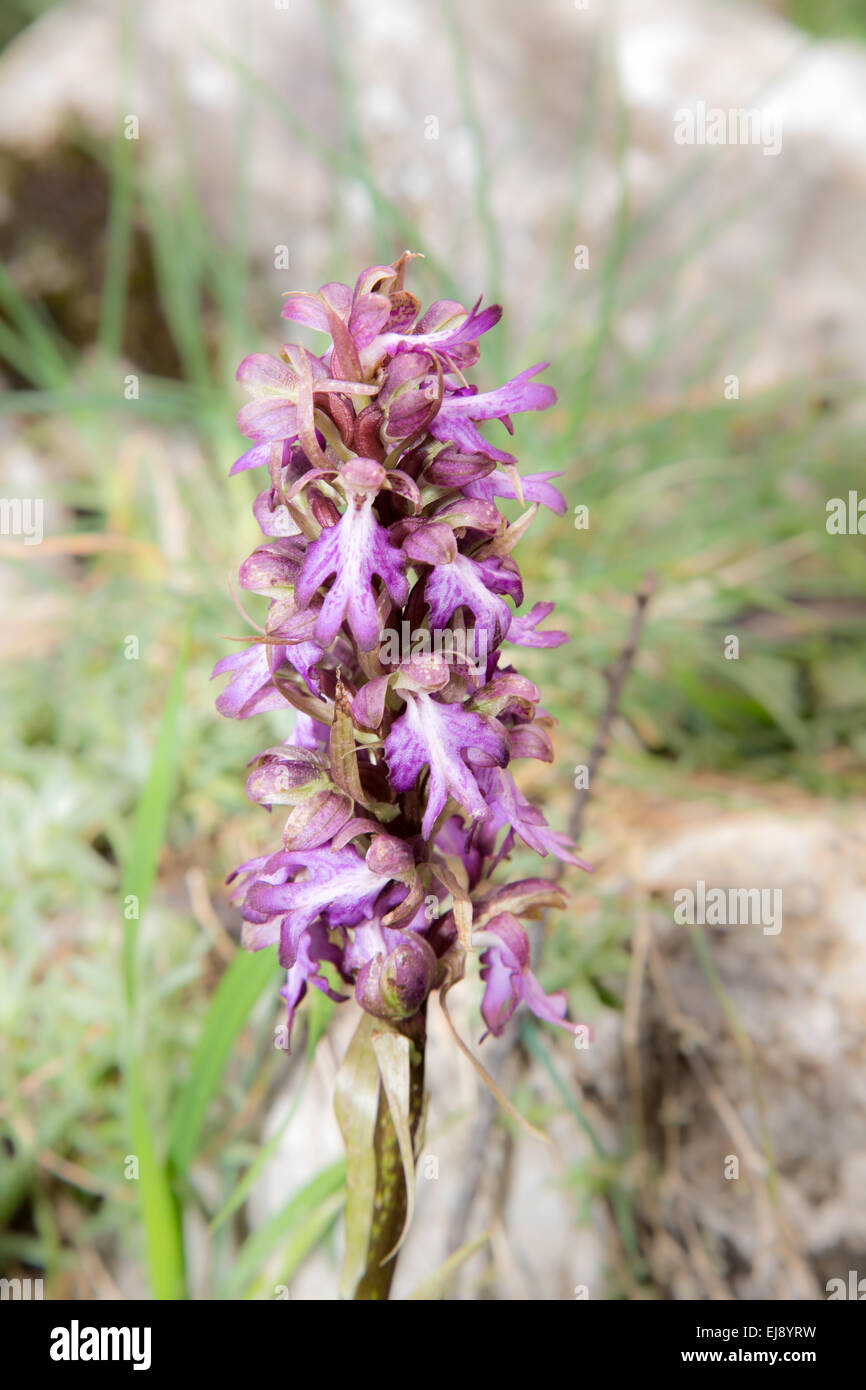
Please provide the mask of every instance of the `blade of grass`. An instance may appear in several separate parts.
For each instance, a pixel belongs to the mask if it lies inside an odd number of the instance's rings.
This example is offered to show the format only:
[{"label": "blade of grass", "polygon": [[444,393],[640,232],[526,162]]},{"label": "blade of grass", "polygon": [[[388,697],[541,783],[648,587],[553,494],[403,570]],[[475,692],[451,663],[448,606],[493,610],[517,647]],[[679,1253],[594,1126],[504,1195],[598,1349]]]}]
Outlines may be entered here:
[{"label": "blade of grass", "polygon": [[[577,1102],[560,1074],[536,1027],[524,1021],[521,1026],[521,1038],[528,1051],[544,1068],[569,1112],[586,1135],[597,1158],[608,1159],[612,1157],[602,1143],[590,1122]],[[610,1196],[624,1250],[633,1269],[637,1272],[641,1263],[640,1249],[629,1195],[620,1184],[614,1181],[611,1185]]]},{"label": "blade of grass", "polygon": [[490,1232],[486,1231],[472,1241],[465,1244],[444,1261],[441,1265],[408,1295],[408,1301],[431,1301],[444,1298],[451,1283],[465,1262],[484,1247],[490,1241]]},{"label": "blade of grass", "polygon": [[254,1184],[275,1152],[282,1137],[292,1120],[305,1091],[309,1075],[309,1066],[305,1066],[297,1092],[283,1122],[263,1147],[260,1148],[254,1161],[247,1169],[211,1222],[209,1228],[210,1232],[216,1232],[224,1223],[242,1204]]},{"label": "blade of grass", "polygon": [[[120,354],[124,330],[129,262],[132,235],[133,169],[132,154],[136,143],[127,138],[123,126],[123,112],[120,105],[115,114],[116,126],[111,155],[111,188],[98,341],[103,352],[114,359]],[[120,28],[117,62],[119,74],[118,91],[121,98],[132,88],[136,6],[124,3],[121,7]]]},{"label": "blade of grass", "polygon": [[245,1241],[219,1294],[219,1298],[228,1299],[240,1296],[256,1278],[262,1264],[280,1240],[284,1240],[306,1220],[316,1215],[320,1208],[341,1191],[345,1182],[346,1165],[344,1160],[340,1160],[319,1173],[293,1196],[280,1211],[256,1229]]},{"label": "blade of grass", "polygon": [[203,35],[202,40],[205,47],[246,81],[256,97],[276,113],[297,141],[337,172],[352,177],[361,183],[367,193],[374,211],[385,219],[407,249],[424,251],[428,272],[435,277],[440,293],[459,299],[462,293],[446,263],[440,260],[429,248],[422,230],[404,214],[400,207],[383,193],[376,182],[364,168],[356,168],[348,151],[332,148],[304,123],[275,90],[262,80],[261,76],[213,41]]},{"label": "blade of grass", "polygon": [[195,228],[190,225],[189,202],[181,197],[177,209],[170,207],[163,198],[161,189],[153,179],[141,178],[141,189],[153,247],[157,284],[167,323],[189,379],[202,390],[211,387],[213,383],[202,327],[202,264]]},{"label": "blade of grass", "polygon": [[[353,67],[342,41],[342,29],[336,15],[334,0],[322,0],[318,8],[327,50],[333,66],[342,114],[343,141],[356,175],[360,174],[361,180],[367,188],[375,186],[375,176],[363,138],[359,116],[358,92]],[[381,203],[373,203],[376,242],[383,242],[388,232],[387,220]]]},{"label": "blade of grass", "polygon": [[[485,247],[488,279],[487,296],[498,303],[502,296],[502,264],[499,232],[493,210],[490,171],[485,149],[484,131],[479,117],[472,78],[471,63],[460,20],[454,0],[446,0],[444,12],[452,46],[457,80],[464,120],[473,144],[475,161],[475,193],[476,211]],[[506,340],[502,335],[495,340],[493,367],[497,377],[501,375],[507,353]]]},{"label": "blade of grass", "polygon": [[604,262],[601,277],[601,288],[596,330],[587,349],[585,365],[574,385],[572,406],[570,413],[570,430],[575,436],[581,428],[591,400],[595,380],[604,351],[614,331],[616,298],[620,271],[626,251],[630,219],[628,183],[625,166],[628,147],[627,134],[627,117],[620,90],[617,86],[615,126],[616,168],[619,192],[611,240]]},{"label": "blade of grass", "polygon": [[779,1194],[779,1176],[763,1093],[755,1050],[734,1002],[724,984],[711,949],[707,933],[696,926],[689,931],[689,937],[702,971],[724,1014],[750,1080],[760,1136],[760,1145],[767,1167],[767,1189],[772,1201],[777,1203]]},{"label": "blade of grass", "polygon": [[208,1108],[216,1093],[236,1040],[256,1003],[273,979],[276,972],[275,962],[269,952],[251,953],[240,950],[223,974],[207,1012],[190,1068],[188,1079],[175,1101],[170,1128],[169,1157],[173,1172],[179,1176],[185,1173],[196,1152]]},{"label": "blade of grass", "polygon": [[[18,289],[6,268],[0,263],[0,308],[10,319],[17,329],[31,365],[28,372],[35,385],[48,387],[64,385],[69,376],[65,342],[41,309],[26,299]],[[11,364],[24,371],[24,366],[10,357]],[[7,338],[8,345],[14,346],[14,338]]]},{"label": "blade of grass", "polygon": [[185,1282],[184,1259],[179,1213],[165,1167],[158,1158],[152,1135],[152,1127],[146,1104],[139,1051],[133,1046],[128,1057],[126,1072],[132,1150],[138,1162],[139,1199],[150,1285],[155,1299],[176,1300],[184,1297]]},{"label": "blade of grass", "polygon": [[242,1204],[251,1188],[278,1146],[279,1141],[291,1122],[304,1095],[318,1043],[324,1035],[337,1005],[317,989],[311,991],[306,1005],[307,1031],[305,1064],[297,1090],[285,1119],[273,1136],[258,1153],[254,1161],[244,1174],[211,1222],[210,1231],[215,1232],[233,1212]]},{"label": "blade of grass", "polygon": [[[339,1191],[322,1203],[320,1207],[305,1217],[291,1233],[284,1251],[283,1262],[279,1268],[276,1283],[283,1286],[287,1285],[312,1252],[322,1241],[333,1227],[345,1203],[345,1192]],[[265,1289],[265,1275],[247,1289],[246,1299],[257,1298]]]},{"label": "blade of grass", "polygon": [[155,880],[160,850],[163,842],[173,779],[177,738],[177,723],[184,677],[191,646],[193,614],[188,619],[163,712],[149,776],[135,812],[130,853],[122,878],[121,900],[124,905],[135,899],[135,915],[124,919],[123,954],[124,985],[128,1006],[133,1010],[136,1002],[136,975],[139,923]]},{"label": "blade of grass", "polygon": [[125,1063],[126,1085],[132,1152],[138,1160],[139,1199],[150,1285],[157,1299],[175,1299],[184,1297],[185,1274],[180,1218],[165,1166],[158,1157],[145,1095],[137,1014],[137,953],[139,920],[152,890],[167,819],[177,738],[177,719],[184,676],[189,657],[193,617],[189,616],[162,717],[150,773],[135,813],[129,857],[123,876],[121,902],[126,905],[136,898],[136,915],[124,921],[122,963],[129,1020]]}]

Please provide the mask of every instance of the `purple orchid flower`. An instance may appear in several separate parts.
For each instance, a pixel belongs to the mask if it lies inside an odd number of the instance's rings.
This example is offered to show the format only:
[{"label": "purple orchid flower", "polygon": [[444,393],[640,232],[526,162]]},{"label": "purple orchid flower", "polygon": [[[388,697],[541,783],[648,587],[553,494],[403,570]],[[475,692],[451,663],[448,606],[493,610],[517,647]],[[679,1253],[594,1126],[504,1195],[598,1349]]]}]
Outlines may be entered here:
[{"label": "purple orchid flower", "polygon": [[322,966],[326,961],[341,971],[342,959],[340,949],[330,941],[326,928],[319,921],[301,932],[295,948],[294,958],[287,970],[286,984],[279,990],[287,1007],[286,1051],[291,1034],[296,1008],[306,995],[308,985],[312,984],[335,1002],[345,1002],[347,996],[334,990],[326,976],[322,974]]},{"label": "purple orchid flower", "polygon": [[[264,539],[241,567],[240,584],[270,602],[263,637],[218,662],[213,673],[231,677],[216,705],[234,719],[292,709],[294,724],[249,765],[247,795],[276,815],[287,811],[279,850],[247,861],[231,877],[246,949],[275,948],[287,975],[282,992],[290,1023],[311,986],[401,1027],[422,1015],[430,992],[459,976],[475,923],[485,989],[481,1010],[489,1033],[499,1034],[521,1001],[541,1020],[567,1027],[563,994],[545,995],[529,967],[529,945],[519,919],[561,900],[561,891],[539,879],[490,887],[518,838],[535,853],[586,868],[568,841],[519,790],[508,765],[518,758],[554,759],[549,727],[534,684],[500,660],[505,646],[555,648],[566,634],[539,627],[554,605],[540,602],[522,615],[523,585],[510,551],[519,531],[508,529],[496,501],[511,498],[561,514],[566,503],[550,482],[556,473],[518,474],[514,458],[483,438],[478,424],[497,419],[512,433],[512,414],[546,408],[557,399],[533,366],[494,390],[479,393],[465,377],[502,310],[439,299],[425,311],[404,285],[410,254],[362,271],[353,287],[335,282],[286,296],[282,318],[328,336],[320,357],[293,344],[245,358],[237,376],[252,398],[240,411],[239,427],[252,443],[231,472],[264,467],[270,480],[253,505]],[[412,650],[393,654],[411,636]]]},{"label": "purple orchid flower", "polygon": [[315,630],[317,640],[325,647],[332,642],[345,618],[361,651],[372,651],[379,643],[380,627],[372,581],[374,574],[380,577],[395,604],[402,607],[408,596],[408,583],[403,572],[405,557],[389,540],[387,532],[376,520],[372,505],[385,477],[385,471],[374,460],[354,459],[340,474],[347,498],[346,510],[337,524],[324,530],[319,538],[310,545],[295,588],[296,603],[303,605],[309,603],[314,593],[334,575],[334,581],[325,598]]},{"label": "purple orchid flower", "polygon": [[268,462],[261,445],[299,440],[308,448],[316,433],[314,419],[314,395],[351,390],[352,394],[373,395],[376,389],[362,382],[331,379],[324,362],[305,349],[292,345],[284,346],[282,359],[266,354],[253,354],[244,359],[237,371],[237,378],[253,397],[238,413],[238,428],[242,434],[255,441],[259,448],[248,451],[232,468],[233,473]]},{"label": "purple orchid flower", "polygon": [[511,433],[510,414],[544,409],[556,402],[556,393],[550,386],[530,380],[549,364],[541,363],[523,372],[496,390],[478,394],[471,389],[454,391],[446,397],[430,426],[430,433],[435,438],[458,446],[469,453],[478,452],[504,463],[516,463],[514,456],[493,447],[476,428],[476,421],[496,419],[502,421]]},{"label": "purple orchid flower", "polygon": [[244,650],[224,657],[213,667],[212,678],[230,671],[233,677],[216,701],[216,707],[221,714],[236,718],[246,718],[256,714],[284,707],[285,701],[273,681],[267,647],[262,644],[256,644]]},{"label": "purple orchid flower", "polygon": [[457,609],[463,606],[473,614],[476,631],[484,632],[489,649],[497,646],[509,631],[513,620],[511,612],[500,595],[508,594],[519,603],[522,598],[522,588],[519,577],[504,571],[496,556],[480,562],[458,553],[450,564],[442,564],[432,569],[425,585],[425,596],[430,608],[430,622],[433,627],[445,628]]},{"label": "purple orchid flower", "polygon": [[406,711],[395,722],[385,744],[385,754],[392,786],[401,793],[414,786],[423,768],[429,767],[429,783],[421,833],[428,840],[449,795],[475,820],[489,819],[491,812],[463,755],[464,750],[478,750],[502,765],[508,758],[507,739],[492,723],[456,704],[443,704],[424,691],[406,694]]},{"label": "purple orchid flower", "polygon": [[546,995],[530,968],[530,950],[527,935],[517,918],[506,912],[493,917],[483,928],[484,939],[493,939],[481,957],[481,975],[485,988],[481,1011],[489,1032],[496,1036],[500,1036],[519,1002],[524,1001],[537,1017],[574,1032],[574,1026],[566,1021],[567,999],[564,991]]},{"label": "purple orchid flower", "polygon": [[538,631],[539,625],[554,609],[554,603],[536,603],[525,616],[512,615],[506,635],[506,641],[525,647],[550,648],[560,646],[568,641],[568,635],[560,630]]},{"label": "purple orchid flower", "polygon": [[[353,847],[338,851],[328,848],[296,853],[281,851],[266,861],[263,875],[252,878],[243,888],[244,945],[253,950],[295,938],[291,934],[322,916],[330,927],[354,926],[370,913],[377,898],[389,881],[371,870]],[[307,873],[306,879],[298,876],[303,872]]]},{"label": "purple orchid flower", "polygon": [[[521,490],[524,501],[545,506],[558,515],[563,515],[567,508],[567,503],[558,490],[551,485],[549,480],[561,476],[560,472],[542,472],[535,474],[521,476]],[[500,470],[496,469],[488,475],[469,484],[464,489],[465,495],[491,501],[498,497],[516,499],[518,494],[514,483]]]},{"label": "purple orchid flower", "polygon": [[446,369],[471,365],[478,358],[477,339],[497,324],[502,316],[501,306],[494,305],[480,311],[480,299],[468,314],[463,306],[451,301],[439,301],[432,306],[411,334],[390,332],[379,335],[375,341],[376,349],[386,355],[391,355],[402,349],[414,350],[422,347],[438,358]]},{"label": "purple orchid flower", "polygon": [[508,848],[516,836],[542,857],[550,853],[562,861],[586,869],[590,867],[572,852],[567,836],[550,828],[541,810],[528,801],[518,789],[511,774],[504,768],[486,770],[481,775],[484,781],[486,802],[490,810],[492,830],[505,829]]},{"label": "purple orchid flower", "polygon": [[503,311],[496,305],[480,311],[480,299],[469,312],[461,304],[446,300],[436,301],[415,324],[420,307],[418,301],[402,287],[407,255],[392,266],[373,266],[361,273],[352,291],[347,285],[335,282],[322,286],[316,295],[300,292],[287,295],[282,311],[282,317],[329,335],[333,343],[322,361],[345,374],[372,373],[385,360],[404,349],[428,348],[448,369],[474,363],[478,356],[477,339],[497,324]]}]

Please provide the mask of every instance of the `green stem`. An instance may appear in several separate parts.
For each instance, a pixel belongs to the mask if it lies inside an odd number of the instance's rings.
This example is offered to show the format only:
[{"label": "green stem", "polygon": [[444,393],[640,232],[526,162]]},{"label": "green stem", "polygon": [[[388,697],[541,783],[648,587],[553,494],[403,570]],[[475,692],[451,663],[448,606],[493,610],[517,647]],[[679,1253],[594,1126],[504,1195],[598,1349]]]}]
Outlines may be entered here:
[{"label": "green stem", "polygon": [[[375,1133],[376,1178],[372,1226],[368,1248],[366,1268],[357,1285],[354,1297],[356,1301],[388,1300],[396,1267],[397,1253],[392,1254],[403,1232],[407,1209],[407,1192],[399,1145],[388,1099],[383,1086],[380,1090]],[[423,1113],[425,1024],[422,1014],[396,1027],[410,1038],[410,1086],[409,1105],[410,1129],[414,1146]]]}]

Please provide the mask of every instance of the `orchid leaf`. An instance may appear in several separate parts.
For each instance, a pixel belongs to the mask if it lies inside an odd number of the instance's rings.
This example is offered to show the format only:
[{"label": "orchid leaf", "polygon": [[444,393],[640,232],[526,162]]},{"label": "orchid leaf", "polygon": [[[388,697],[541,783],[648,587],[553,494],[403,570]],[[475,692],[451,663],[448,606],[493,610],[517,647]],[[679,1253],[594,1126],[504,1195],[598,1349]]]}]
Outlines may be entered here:
[{"label": "orchid leaf", "polygon": [[364,1014],[349,1045],[336,1079],[335,1113],[345,1143],[347,1164],[347,1195],[345,1217],[345,1253],[340,1285],[340,1298],[353,1298],[367,1267],[374,1220],[377,1177],[376,1149],[375,1145],[380,1085],[379,1067],[370,1039],[376,1021],[370,1014]]},{"label": "orchid leaf", "polygon": [[393,1258],[401,1247],[412,1221],[415,1201],[415,1163],[410,1112],[411,1099],[410,1092],[410,1051],[412,1045],[408,1037],[393,1030],[381,1031],[373,1030],[372,1043],[398,1142],[406,1190],[406,1215],[398,1241],[386,1256],[386,1260]]},{"label": "orchid leaf", "polygon": [[347,697],[341,680],[338,680],[334,716],[329,749],[332,775],[337,786],[355,801],[366,805],[366,797],[361,785],[350,702]]}]

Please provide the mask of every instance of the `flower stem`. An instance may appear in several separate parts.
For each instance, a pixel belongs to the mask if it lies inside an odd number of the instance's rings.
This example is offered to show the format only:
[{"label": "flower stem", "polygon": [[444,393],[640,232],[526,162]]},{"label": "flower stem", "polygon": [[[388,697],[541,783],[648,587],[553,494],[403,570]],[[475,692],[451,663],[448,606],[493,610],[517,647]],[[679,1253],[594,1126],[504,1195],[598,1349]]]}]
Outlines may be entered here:
[{"label": "flower stem", "polygon": [[[399,1144],[388,1098],[383,1086],[380,1091],[375,1133],[376,1177],[373,1214],[366,1268],[357,1285],[354,1297],[356,1301],[388,1300],[396,1267],[397,1251],[405,1225],[407,1209],[407,1191]],[[420,1014],[398,1026],[410,1039],[409,1125],[414,1146],[421,1123],[423,1111],[425,1026]]]}]

